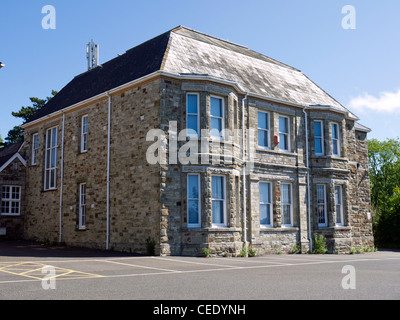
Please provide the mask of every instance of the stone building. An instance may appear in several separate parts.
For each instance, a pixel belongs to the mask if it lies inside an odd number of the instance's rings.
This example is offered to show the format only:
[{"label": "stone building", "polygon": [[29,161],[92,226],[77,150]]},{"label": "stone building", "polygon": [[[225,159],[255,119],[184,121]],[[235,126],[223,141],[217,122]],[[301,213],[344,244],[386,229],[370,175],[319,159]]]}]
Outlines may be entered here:
[{"label": "stone building", "polygon": [[0,149],[0,239],[4,238],[11,239],[20,239],[23,237],[24,227],[25,203],[25,175],[26,163],[23,151],[21,151],[23,143],[19,142]]},{"label": "stone building", "polygon": [[154,242],[157,255],[201,255],[203,248],[208,248],[212,254],[237,256],[245,243],[257,249],[259,254],[290,251],[296,244],[304,253],[311,249],[314,234],[323,234],[331,252],[347,252],[353,247],[373,244],[371,219],[366,135],[370,130],[358,123],[358,118],[310,80],[301,71],[242,46],[183,27],[178,27],[144,43],[101,65],[75,77],[25,125],[26,181],[25,238],[61,242],[71,245],[146,253],[146,248]]}]

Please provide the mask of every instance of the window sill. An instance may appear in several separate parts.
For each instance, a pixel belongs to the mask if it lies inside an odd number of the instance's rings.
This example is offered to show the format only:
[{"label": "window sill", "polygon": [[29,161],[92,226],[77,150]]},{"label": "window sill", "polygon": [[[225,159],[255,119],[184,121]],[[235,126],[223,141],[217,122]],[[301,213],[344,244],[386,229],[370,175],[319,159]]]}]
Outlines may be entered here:
[{"label": "window sill", "polygon": [[260,228],[260,232],[288,232],[299,231],[299,227],[287,227],[284,226],[280,227],[262,227]]},{"label": "window sill", "polygon": [[256,148],[256,152],[265,153],[281,154],[291,156],[297,156],[298,154],[294,152],[282,150],[278,149],[279,150],[274,150],[270,148],[257,146]]},{"label": "window sill", "polygon": [[242,229],[237,227],[219,227],[215,226],[217,227],[204,227],[206,228],[198,227],[192,227],[194,228],[186,227],[182,227],[182,231],[189,232],[189,231],[202,232],[238,232],[242,231]]}]

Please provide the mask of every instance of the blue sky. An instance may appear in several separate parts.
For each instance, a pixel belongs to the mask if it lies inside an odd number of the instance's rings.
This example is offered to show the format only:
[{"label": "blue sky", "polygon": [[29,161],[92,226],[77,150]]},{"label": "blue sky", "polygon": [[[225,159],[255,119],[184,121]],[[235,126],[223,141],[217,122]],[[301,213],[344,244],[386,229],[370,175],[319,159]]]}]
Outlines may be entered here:
[{"label": "blue sky", "polygon": [[[86,44],[92,39],[100,45],[100,64],[143,42],[179,25],[183,25],[242,45],[295,67],[299,69],[342,104],[358,115],[361,123],[373,129],[369,137],[381,139],[400,137],[400,39],[400,1],[396,0],[333,0],[329,1],[313,0],[254,0],[242,1],[230,0],[168,1],[150,0],[146,2],[133,0],[94,1],[58,0],[2,0],[0,14],[0,61],[6,65],[0,72],[0,135],[4,138],[12,127],[20,124],[20,120],[12,117],[11,112],[30,104],[29,97],[44,97],[49,95],[52,89],[59,90],[77,75],[87,70]],[[46,30],[42,28],[42,8],[47,4],[56,8],[56,30]],[[341,12],[344,5],[352,5],[356,11],[356,30],[346,30],[342,28],[342,20],[346,15]]]}]

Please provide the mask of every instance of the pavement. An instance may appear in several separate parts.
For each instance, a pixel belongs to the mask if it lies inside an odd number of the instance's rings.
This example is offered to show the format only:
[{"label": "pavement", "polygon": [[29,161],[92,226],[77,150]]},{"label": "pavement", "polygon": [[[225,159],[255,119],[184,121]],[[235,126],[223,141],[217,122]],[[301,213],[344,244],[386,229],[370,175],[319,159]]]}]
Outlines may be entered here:
[{"label": "pavement", "polygon": [[20,241],[14,242],[0,241],[0,300],[181,300],[233,301],[256,300],[394,300],[400,299],[400,251],[383,251],[353,255],[272,255],[249,258],[158,257],[152,257],[105,251],[54,246],[48,246]]}]

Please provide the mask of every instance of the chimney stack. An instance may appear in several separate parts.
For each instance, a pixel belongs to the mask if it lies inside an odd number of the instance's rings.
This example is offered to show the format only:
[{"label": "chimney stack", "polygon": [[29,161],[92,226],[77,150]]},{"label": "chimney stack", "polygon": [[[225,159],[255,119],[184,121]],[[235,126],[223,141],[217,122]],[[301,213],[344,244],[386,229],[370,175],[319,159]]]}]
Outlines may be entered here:
[{"label": "chimney stack", "polygon": [[98,44],[95,44],[92,39],[87,45],[87,50],[88,70],[90,70],[98,66],[99,62],[99,48]]}]

